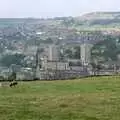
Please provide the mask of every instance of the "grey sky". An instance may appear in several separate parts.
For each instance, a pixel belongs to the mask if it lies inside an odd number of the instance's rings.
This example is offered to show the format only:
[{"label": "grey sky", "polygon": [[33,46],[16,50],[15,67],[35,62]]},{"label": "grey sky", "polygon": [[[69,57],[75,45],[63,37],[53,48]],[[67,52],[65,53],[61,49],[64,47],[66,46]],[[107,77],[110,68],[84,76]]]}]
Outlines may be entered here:
[{"label": "grey sky", "polygon": [[0,17],[40,17],[47,17],[64,16],[78,16],[84,13],[96,11],[120,11],[120,0],[0,0]]}]

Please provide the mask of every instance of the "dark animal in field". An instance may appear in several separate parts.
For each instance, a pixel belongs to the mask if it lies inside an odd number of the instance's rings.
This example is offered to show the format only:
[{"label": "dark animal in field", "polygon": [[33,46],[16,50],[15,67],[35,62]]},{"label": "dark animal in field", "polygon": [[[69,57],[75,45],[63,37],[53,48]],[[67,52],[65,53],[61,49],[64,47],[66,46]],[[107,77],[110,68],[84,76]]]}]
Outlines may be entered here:
[{"label": "dark animal in field", "polygon": [[11,87],[15,86],[14,87],[19,84],[17,83],[19,82],[14,81],[15,82],[11,82],[9,86]]}]

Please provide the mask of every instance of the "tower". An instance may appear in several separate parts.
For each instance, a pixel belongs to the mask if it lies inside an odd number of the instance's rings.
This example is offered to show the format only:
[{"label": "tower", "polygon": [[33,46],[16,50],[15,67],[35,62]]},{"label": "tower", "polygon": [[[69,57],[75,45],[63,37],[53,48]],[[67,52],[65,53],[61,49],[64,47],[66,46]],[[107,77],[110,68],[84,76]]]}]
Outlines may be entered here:
[{"label": "tower", "polygon": [[39,48],[37,48],[36,55],[36,60],[35,69],[34,78],[40,78],[41,74],[40,76],[40,67],[41,63],[40,56],[40,52]]},{"label": "tower", "polygon": [[94,46],[91,44],[84,44],[86,43],[83,44],[79,47],[81,47],[81,60],[83,65],[86,65],[90,63],[91,61],[91,48]]},{"label": "tower", "polygon": [[58,61],[59,59],[59,53],[58,46],[54,45],[50,45],[49,47],[48,45],[48,60],[53,61]]}]

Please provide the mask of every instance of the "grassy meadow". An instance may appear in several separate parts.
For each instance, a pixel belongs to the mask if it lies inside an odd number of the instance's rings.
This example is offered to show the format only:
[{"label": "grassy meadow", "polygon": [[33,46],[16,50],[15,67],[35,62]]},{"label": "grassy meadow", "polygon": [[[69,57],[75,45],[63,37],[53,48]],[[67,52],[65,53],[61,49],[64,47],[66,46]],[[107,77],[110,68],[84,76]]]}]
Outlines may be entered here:
[{"label": "grassy meadow", "polygon": [[0,90],[0,120],[120,120],[120,77],[114,77],[103,77],[89,78],[77,80],[71,80],[73,81],[68,80],[64,81],[45,81],[25,82],[20,82],[18,86],[14,88],[5,87],[1,87]]}]

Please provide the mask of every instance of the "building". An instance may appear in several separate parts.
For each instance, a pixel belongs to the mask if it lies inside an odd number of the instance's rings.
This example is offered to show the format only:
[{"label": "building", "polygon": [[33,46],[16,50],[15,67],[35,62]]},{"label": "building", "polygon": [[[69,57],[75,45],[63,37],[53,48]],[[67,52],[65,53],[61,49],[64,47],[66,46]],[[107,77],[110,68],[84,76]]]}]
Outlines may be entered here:
[{"label": "building", "polygon": [[16,73],[20,71],[21,69],[21,65],[12,64],[9,69],[11,73],[14,72]]},{"label": "building", "polygon": [[19,80],[33,80],[33,72],[25,71],[21,71],[16,74],[16,79]]},{"label": "building", "polygon": [[49,45],[46,52],[47,52],[48,60],[53,61],[58,61],[59,59],[59,50],[58,46],[54,45]]},{"label": "building", "polygon": [[44,64],[42,64],[42,68],[45,70],[68,70],[69,68],[69,63],[67,62],[53,61],[48,61]]},{"label": "building", "polygon": [[10,70],[8,69],[10,68],[4,67],[0,67],[0,76],[2,76],[6,79],[8,79],[8,78],[11,74]]},{"label": "building", "polygon": [[[36,54],[36,70],[34,71],[35,75],[34,77],[37,79],[43,80],[42,79],[46,80],[61,79],[65,79],[69,78],[78,77],[82,76],[89,75],[88,70],[87,72],[87,68],[86,71],[84,66],[84,68],[79,66],[75,66],[75,68],[71,69],[70,65],[69,64],[70,60],[66,61],[60,61],[59,58],[59,50],[58,46],[54,45],[49,45],[45,50],[44,52],[46,53],[40,55],[38,50]],[[84,63],[86,63],[90,62],[90,59],[91,55],[90,57],[91,52],[90,51],[91,47],[88,45],[84,45],[82,46],[81,47],[82,51],[82,55],[81,57]],[[79,59],[78,60],[72,61],[79,63],[77,62],[81,63],[81,60]]]},{"label": "building", "polygon": [[24,54],[27,55],[35,55],[37,50],[37,46],[27,46],[24,50]]},{"label": "building", "polygon": [[37,59],[38,59],[36,62],[37,64],[35,72],[36,72],[35,75],[37,79],[54,79],[56,75],[56,72],[61,71],[69,70],[69,63],[68,62],[54,61],[48,60],[48,57],[46,56],[42,57],[44,58],[39,58],[37,55]]},{"label": "building", "polygon": [[83,65],[86,65],[90,63],[91,61],[91,48],[94,46],[91,44],[83,44],[79,47],[81,47],[81,60]]}]

